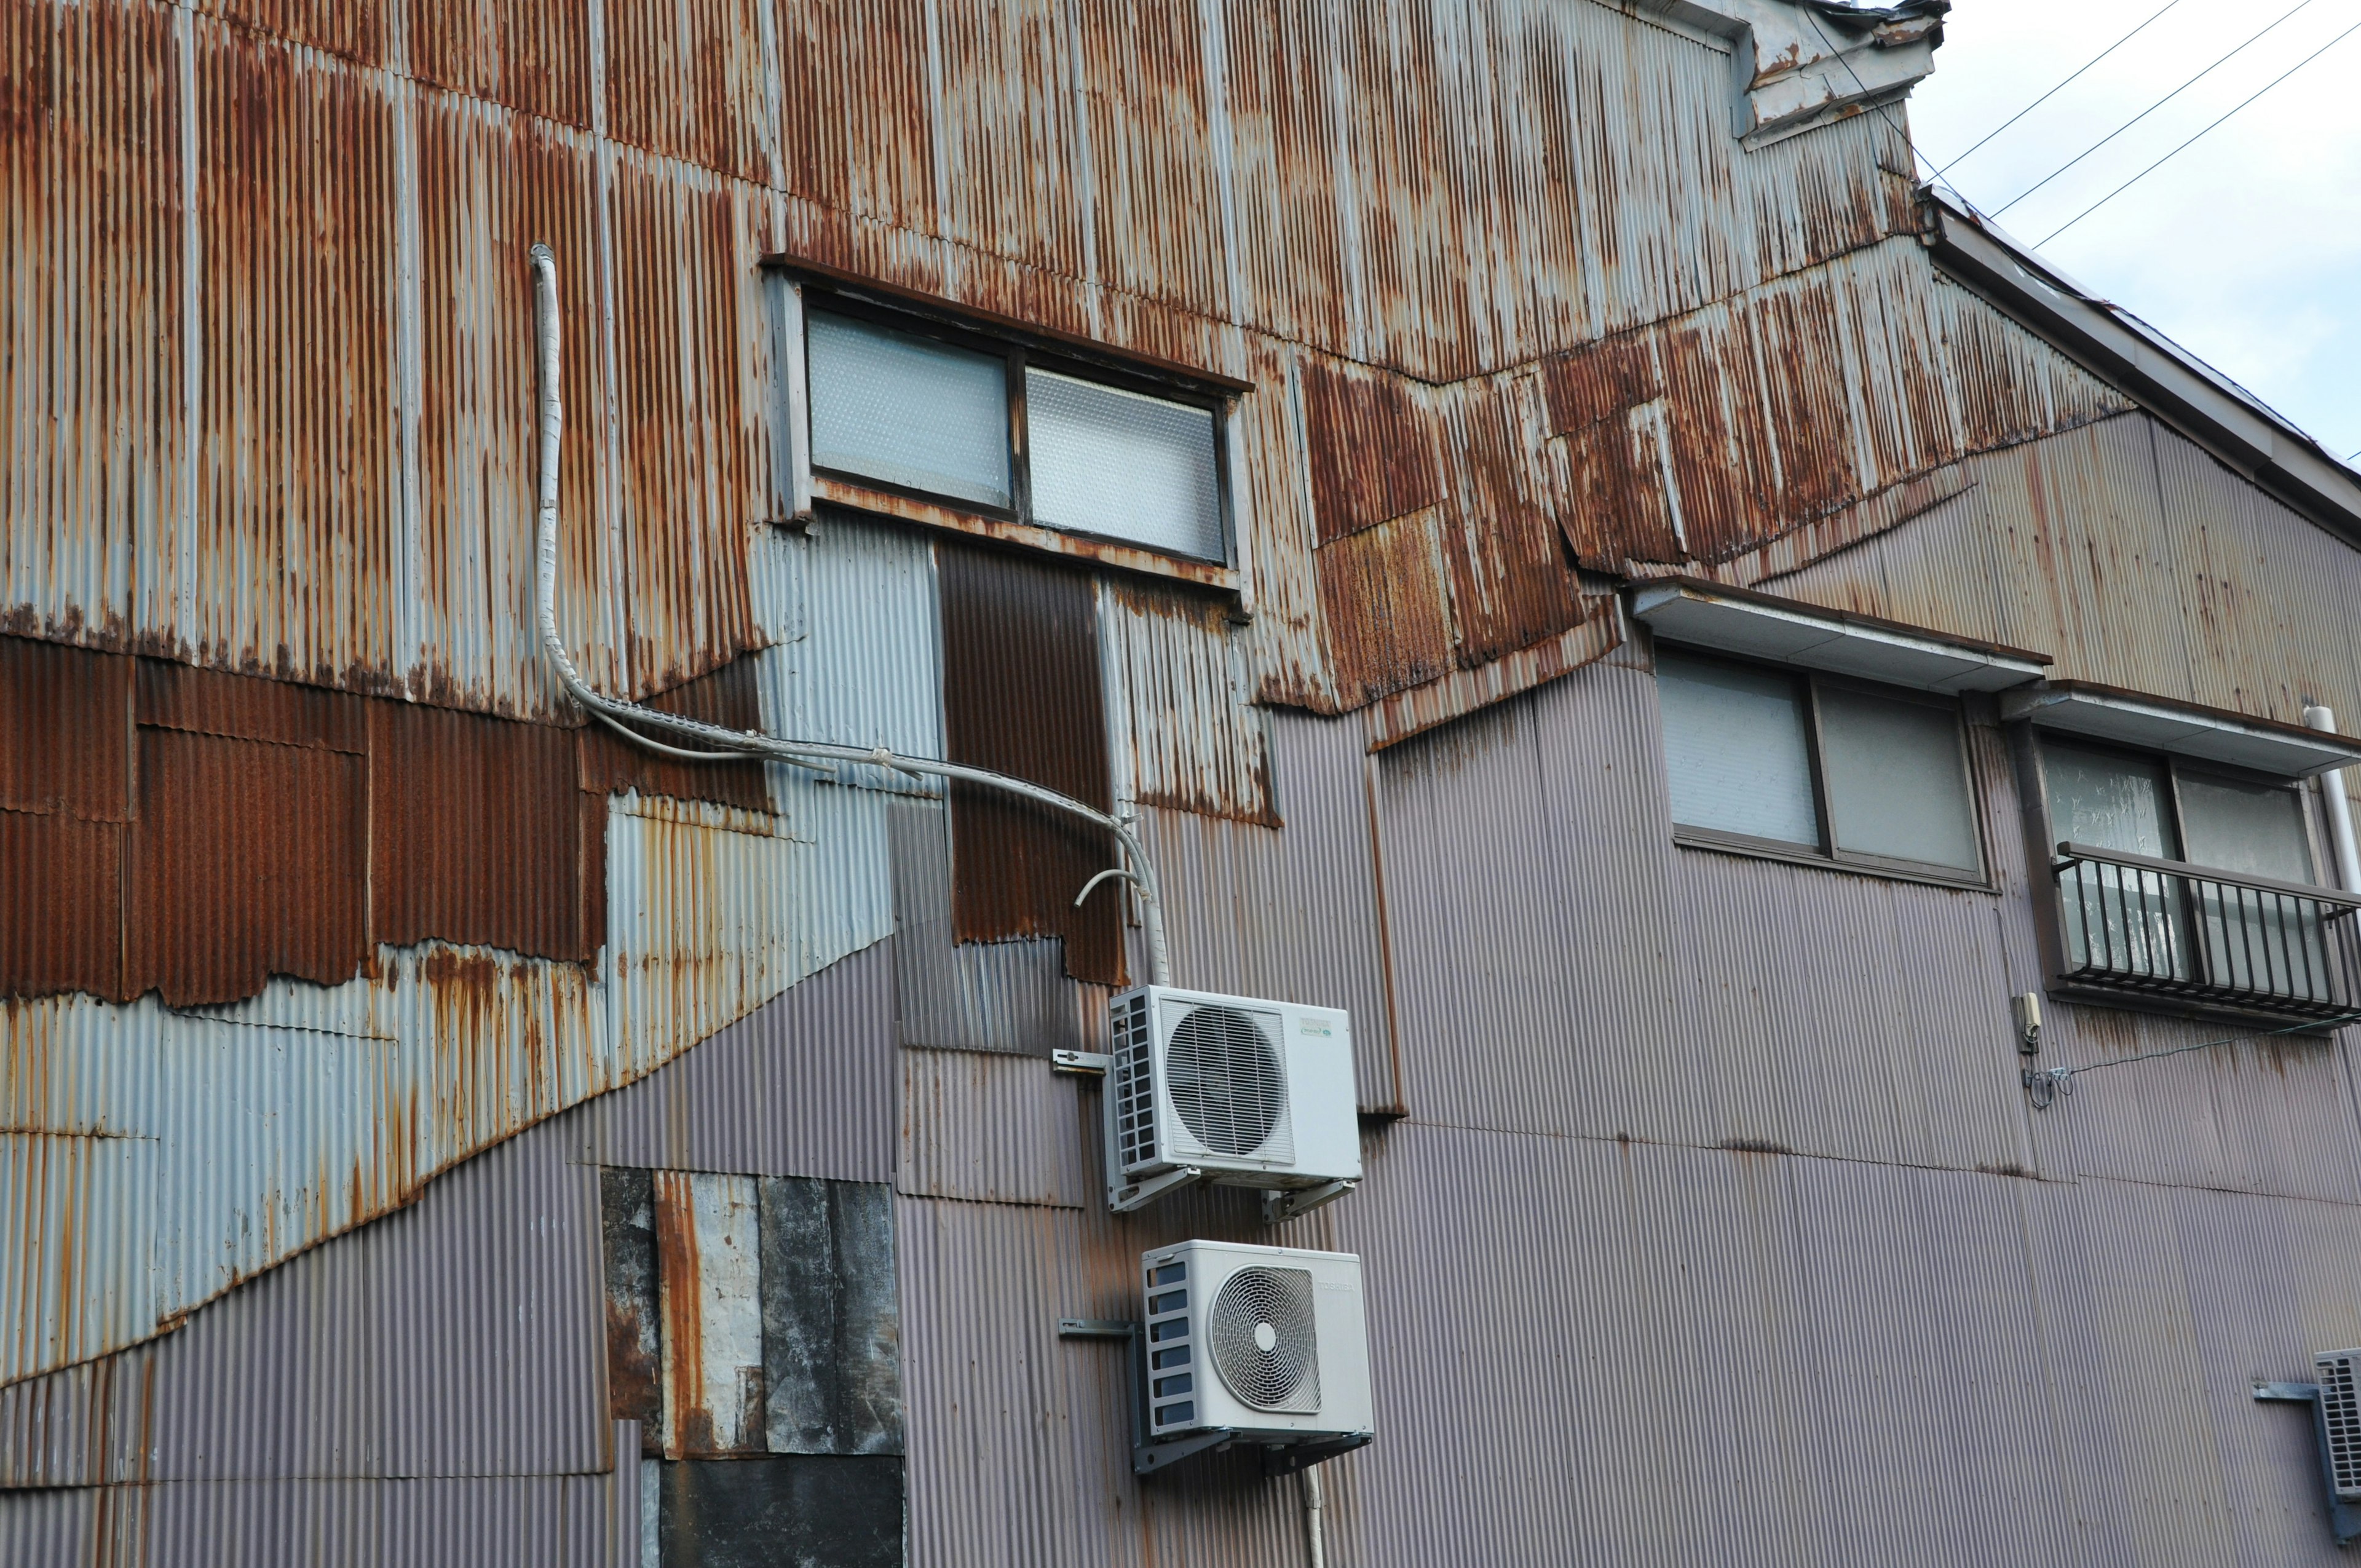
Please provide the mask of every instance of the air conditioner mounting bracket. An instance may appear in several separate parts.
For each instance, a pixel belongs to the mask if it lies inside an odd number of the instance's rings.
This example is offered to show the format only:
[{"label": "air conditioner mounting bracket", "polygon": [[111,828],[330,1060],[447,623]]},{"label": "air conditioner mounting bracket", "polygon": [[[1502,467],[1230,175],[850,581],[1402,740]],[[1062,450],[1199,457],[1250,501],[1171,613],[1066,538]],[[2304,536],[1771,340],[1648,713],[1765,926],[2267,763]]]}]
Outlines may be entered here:
[{"label": "air conditioner mounting bracket", "polygon": [[1275,1225],[1305,1214],[1344,1196],[1356,1189],[1357,1180],[1342,1179],[1299,1190],[1265,1190],[1262,1195],[1262,1219],[1267,1225]]},{"label": "air conditioner mounting bracket", "polygon": [[2318,1458],[2329,1508],[2330,1524],[2340,1550],[2361,1537],[2361,1508],[2338,1497],[2327,1432],[2326,1415],[2319,1398],[2319,1386],[2313,1383],[2257,1382],[2251,1391],[2255,1400],[2309,1404],[2312,1409]]},{"label": "air conditioner mounting bracket", "polygon": [[1198,1168],[1183,1167],[1164,1172],[1137,1183],[1111,1190],[1109,1197],[1110,1209],[1117,1212],[1129,1212],[1151,1203],[1166,1193],[1189,1185],[1202,1179],[1204,1171]]}]

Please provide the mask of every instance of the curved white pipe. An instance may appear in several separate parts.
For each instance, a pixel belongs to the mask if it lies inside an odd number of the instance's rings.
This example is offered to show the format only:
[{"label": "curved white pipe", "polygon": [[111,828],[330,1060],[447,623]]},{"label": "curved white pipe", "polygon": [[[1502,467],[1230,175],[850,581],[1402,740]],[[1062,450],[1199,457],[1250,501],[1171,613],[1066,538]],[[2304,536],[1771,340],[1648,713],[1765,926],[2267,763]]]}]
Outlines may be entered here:
[{"label": "curved white pipe", "polygon": [[[2361,893],[2361,854],[2357,852],[2348,798],[2344,784],[2345,769],[2336,769],[2321,774],[2323,795],[2341,883],[2347,893]],[[2303,711],[2304,725],[2315,730],[2336,734],[2336,720],[2333,710],[2325,706],[2309,705]]]},{"label": "curved white pipe", "polygon": [[825,773],[829,762],[867,763],[917,775],[930,775],[1005,791],[1084,820],[1116,836],[1128,866],[1121,872],[1139,891],[1151,982],[1163,986],[1172,983],[1159,886],[1153,864],[1129,823],[1048,787],[995,772],[939,760],[900,756],[883,747],[868,749],[825,742],[784,740],[754,731],[737,731],[602,696],[590,687],[573,663],[558,633],[555,611],[558,478],[564,417],[560,389],[561,346],[554,255],[546,244],[535,244],[530,252],[535,284],[535,327],[539,384],[537,603],[543,644],[568,693],[584,707],[636,743],[663,753],[689,760],[711,760],[651,740],[623,726],[624,719],[692,740],[729,758],[766,758]]}]

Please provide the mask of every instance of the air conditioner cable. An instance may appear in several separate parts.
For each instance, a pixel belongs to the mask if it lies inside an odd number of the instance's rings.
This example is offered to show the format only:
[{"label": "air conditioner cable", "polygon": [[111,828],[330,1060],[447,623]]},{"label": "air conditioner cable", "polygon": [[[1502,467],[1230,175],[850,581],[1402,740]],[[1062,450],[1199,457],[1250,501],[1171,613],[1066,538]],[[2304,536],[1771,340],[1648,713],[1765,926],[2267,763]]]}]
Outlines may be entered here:
[{"label": "air conditioner cable", "polygon": [[[920,777],[931,776],[1001,791],[1079,818],[1115,836],[1125,863],[1112,870],[1137,892],[1152,983],[1170,986],[1171,976],[1158,876],[1129,815],[1112,815],[1046,786],[987,769],[941,760],[899,755],[886,748],[779,739],[754,730],[741,731],[602,696],[578,672],[558,633],[555,608],[559,463],[564,424],[561,388],[561,337],[554,254],[548,245],[536,243],[531,249],[539,389],[538,459],[537,608],[543,645],[567,692],[588,713],[637,745],[684,761],[765,760],[830,774],[834,764],[866,764]],[[657,729],[706,749],[700,752],[653,740],[631,726]]]}]

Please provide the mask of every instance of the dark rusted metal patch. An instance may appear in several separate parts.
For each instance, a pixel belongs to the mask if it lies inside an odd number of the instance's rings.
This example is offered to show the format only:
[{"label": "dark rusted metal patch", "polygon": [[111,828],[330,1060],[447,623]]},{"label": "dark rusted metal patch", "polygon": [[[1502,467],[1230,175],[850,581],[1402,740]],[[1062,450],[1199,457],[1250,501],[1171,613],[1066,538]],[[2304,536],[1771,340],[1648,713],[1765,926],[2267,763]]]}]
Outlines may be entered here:
[{"label": "dark rusted metal patch", "polygon": [[330,985],[351,978],[366,959],[367,762],[345,753],[145,728],[138,732],[138,818],[132,831],[126,992],[158,992],[169,1006],[225,1002],[258,993],[270,975],[286,975]]},{"label": "dark rusted metal patch", "polygon": [[903,1562],[905,1466],[900,1457],[789,1456],[666,1462],[660,1468],[658,1530],[662,1562],[671,1568],[776,1568],[785,1564],[827,1563],[832,1568],[898,1568]]},{"label": "dark rusted metal patch", "polygon": [[1335,363],[1316,361],[1305,366],[1302,383],[1310,471],[1319,543],[1323,544],[1442,501],[1445,492],[1433,425],[1402,380]]},{"label": "dark rusted metal patch", "polygon": [[861,1454],[901,1453],[905,1449],[891,1189],[884,1185],[796,1178],[767,1178],[762,1181],[760,1203],[763,1340],[767,1394],[766,1445],[774,1453]]},{"label": "dark rusted metal patch", "polygon": [[[701,763],[673,761],[626,741],[595,723],[579,731],[579,766],[581,788],[604,795],[630,790],[767,811],[772,806],[762,763]],[[761,729],[761,709],[757,668],[753,659],[742,657],[707,674],[646,699],[646,707],[738,730]]]},{"label": "dark rusted metal patch", "polygon": [[402,947],[433,938],[489,946],[538,957],[587,961],[594,958],[605,931],[588,923],[587,879],[603,880],[603,859],[577,839],[586,828],[576,783],[576,737],[567,730],[401,703],[376,702],[369,705],[371,917],[375,940]]},{"label": "dark rusted metal patch", "polygon": [[121,937],[121,888],[124,827],[118,823],[84,821],[60,813],[41,816],[0,809],[0,995],[28,996],[75,990],[114,999],[122,996]]},{"label": "dark rusted metal patch", "polygon": [[644,1169],[611,1167],[599,1172],[601,1203],[609,1384],[612,1418],[640,1422],[642,1453],[659,1453],[662,1404],[657,1258],[652,1172]]},{"label": "dark rusted metal patch", "polygon": [[[938,547],[944,672],[945,737],[950,760],[994,769],[1052,787],[1104,811],[1112,806],[1094,596],[1088,576],[1056,565],[945,543]],[[1124,969],[1119,889],[1104,883],[1080,910],[1071,903],[1092,877],[1117,862],[1110,838],[1064,816],[967,785],[952,791],[954,928],[959,941],[984,941],[1031,936],[1063,938],[1069,974],[1109,985],[1123,983]]]},{"label": "dark rusted metal patch", "polygon": [[130,659],[19,638],[0,639],[0,810],[60,814],[93,822],[123,822],[129,817]]},{"label": "dark rusted metal patch", "polygon": [[268,679],[256,679],[158,660],[139,660],[137,719],[141,726],[354,753],[368,751],[368,702],[343,692]]}]

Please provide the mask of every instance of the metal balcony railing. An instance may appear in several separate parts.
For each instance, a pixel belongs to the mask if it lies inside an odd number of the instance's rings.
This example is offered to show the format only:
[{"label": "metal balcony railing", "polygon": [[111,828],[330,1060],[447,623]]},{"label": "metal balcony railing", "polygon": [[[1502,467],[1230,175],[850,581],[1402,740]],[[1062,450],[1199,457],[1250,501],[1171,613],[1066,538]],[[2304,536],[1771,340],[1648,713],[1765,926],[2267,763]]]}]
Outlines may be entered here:
[{"label": "metal balcony railing", "polygon": [[2361,984],[2361,899],[2322,887],[2213,871],[2187,864],[2066,842],[2059,844],[2053,872],[2057,883],[2066,982],[2284,1016],[2326,1018],[2356,1011]]}]

